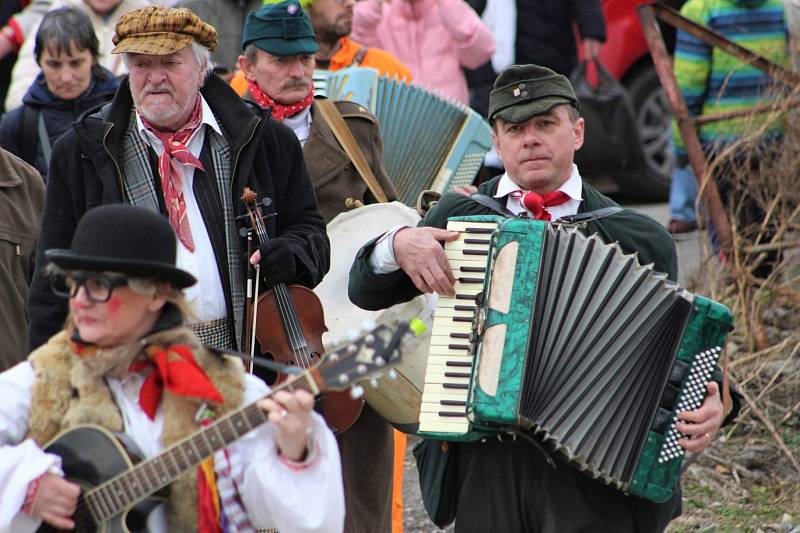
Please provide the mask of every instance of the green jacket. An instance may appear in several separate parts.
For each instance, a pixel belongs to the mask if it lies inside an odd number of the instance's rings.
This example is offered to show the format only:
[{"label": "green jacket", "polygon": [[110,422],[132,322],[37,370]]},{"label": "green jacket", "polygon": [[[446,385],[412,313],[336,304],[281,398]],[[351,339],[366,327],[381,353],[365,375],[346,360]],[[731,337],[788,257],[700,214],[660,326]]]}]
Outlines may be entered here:
[{"label": "green jacket", "polygon": [[[619,213],[587,224],[586,233],[600,235],[605,242],[618,242],[625,253],[638,253],[640,264],[654,264],[655,270],[667,273],[671,280],[677,280],[678,265],[675,244],[668,232],[652,218],[629,209],[625,209]],[[369,256],[375,244],[375,239],[365,245],[358,253],[350,273],[348,292],[352,302],[365,309],[373,310],[382,309],[398,303],[407,301],[420,294],[409,277],[402,271],[386,274],[374,274],[369,263]],[[460,194],[446,194],[421,222],[421,226],[445,228],[448,217],[457,216],[495,214],[487,208]],[[619,205],[592,187],[583,183],[583,199],[578,211],[581,213]],[[478,192],[491,196],[497,189],[498,177],[481,185]]]}]

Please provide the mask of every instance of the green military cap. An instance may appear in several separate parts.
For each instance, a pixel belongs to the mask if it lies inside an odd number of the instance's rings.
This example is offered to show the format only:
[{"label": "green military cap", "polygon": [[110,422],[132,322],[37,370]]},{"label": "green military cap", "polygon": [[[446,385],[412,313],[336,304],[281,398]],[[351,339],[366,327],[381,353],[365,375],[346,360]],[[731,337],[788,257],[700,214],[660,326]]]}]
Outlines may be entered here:
[{"label": "green military cap", "polygon": [[248,44],[253,44],[257,47],[276,56],[310,55],[316,53],[318,49],[314,31],[309,18],[297,0],[287,0],[276,3],[265,4],[247,16],[243,30],[242,45],[243,50]]},{"label": "green military cap", "polygon": [[493,89],[490,94],[488,118],[492,123],[497,117],[512,123],[522,123],[534,116],[545,113],[555,106],[562,104],[568,104],[579,110],[578,100],[569,81],[565,76],[558,74],[547,68],[536,65],[514,65],[501,73],[496,80]]}]

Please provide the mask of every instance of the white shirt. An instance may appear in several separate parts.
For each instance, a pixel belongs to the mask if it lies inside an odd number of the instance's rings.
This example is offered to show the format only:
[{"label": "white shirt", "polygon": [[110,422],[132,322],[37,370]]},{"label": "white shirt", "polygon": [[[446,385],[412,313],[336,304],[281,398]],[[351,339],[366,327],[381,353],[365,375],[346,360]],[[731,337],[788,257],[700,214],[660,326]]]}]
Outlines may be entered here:
[{"label": "white shirt", "polygon": [[[566,202],[558,206],[553,206],[544,208],[551,214],[552,221],[561,217],[576,214],[582,200],[582,180],[576,165],[573,163],[571,175],[557,190],[565,193],[571,198]],[[386,233],[376,244],[370,256],[370,264],[374,272],[378,274],[386,274],[396,271],[400,268],[395,259],[393,249],[393,241],[395,234],[404,227],[397,227]],[[494,197],[499,198],[508,195],[506,208],[516,215],[526,210],[519,199],[513,198],[510,193],[523,190],[505,173],[500,179]]]},{"label": "white shirt", "polygon": [[286,117],[282,122],[287,126],[291,128],[297,137],[300,143],[303,148],[309,137],[312,123],[311,108],[310,106],[299,113],[291,117]]},{"label": "white shirt", "polygon": [[[193,180],[195,168],[189,165],[180,165],[183,173],[183,192],[187,215],[195,248],[193,253],[178,240],[176,266],[194,275],[198,282],[194,285],[185,289],[184,294],[195,315],[197,321],[203,322],[227,317],[226,300],[211,241],[201,214],[199,206],[193,191]],[[187,147],[192,155],[199,158],[205,138],[205,126],[209,127],[222,136],[221,130],[208,104],[201,95],[202,122],[189,139]],[[159,156],[162,152],[162,144],[154,134],[146,129],[137,112],[136,118],[139,135]]]},{"label": "white shirt", "polygon": [[[339,453],[334,436],[320,416],[312,412],[316,448],[319,455],[313,463],[304,469],[296,470],[281,461],[276,452],[275,429],[270,423],[263,424],[230,446],[228,450],[237,453],[242,463],[242,477],[239,487],[245,509],[254,527],[296,532],[318,531],[331,532],[342,531],[344,519],[344,500]],[[20,511],[29,483],[47,471],[60,472],[61,458],[55,455],[45,453],[30,439],[25,440],[35,374],[32,365],[25,361],[0,374],[0,460],[0,533],[25,533],[36,530],[41,522]],[[139,391],[143,382],[142,374],[133,373],[120,380],[106,379],[124,422],[124,437],[134,443],[146,459],[163,451],[160,440],[164,417],[160,406],[154,421],[150,419],[138,404]],[[244,404],[250,403],[266,395],[269,389],[258,377],[246,374]],[[148,529],[155,533],[168,532],[162,504],[149,515]]]},{"label": "white shirt", "polygon": [[[571,198],[563,204],[555,206],[545,207],[554,221],[561,217],[566,216],[575,215],[580,205],[582,192],[582,180],[578,171],[577,166],[573,163],[571,175],[556,191],[562,191]],[[512,198],[511,193],[518,191],[527,192],[522,189],[505,173],[500,179],[494,197],[499,199],[507,195],[506,208],[516,215],[521,213],[527,210],[521,202],[521,198]]]}]

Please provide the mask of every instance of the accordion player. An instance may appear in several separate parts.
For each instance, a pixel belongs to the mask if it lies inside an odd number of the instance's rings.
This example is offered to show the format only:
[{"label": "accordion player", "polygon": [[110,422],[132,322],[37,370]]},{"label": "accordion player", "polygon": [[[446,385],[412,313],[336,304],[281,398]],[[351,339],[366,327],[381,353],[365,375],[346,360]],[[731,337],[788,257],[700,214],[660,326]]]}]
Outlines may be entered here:
[{"label": "accordion player", "polygon": [[[490,531],[661,531],[680,512],[681,490],[671,491],[666,502],[638,497],[618,488],[619,483],[584,473],[558,454],[551,456],[557,468],[552,468],[538,446],[524,438],[496,438],[492,431],[477,440],[445,441],[425,439],[415,448],[423,501],[431,518],[440,528],[456,519],[460,531],[473,532]],[[618,206],[582,179],[572,160],[583,139],[583,121],[575,115],[578,105],[568,79],[542,67],[521,64],[504,71],[498,78],[490,99],[490,113],[499,154],[506,165],[506,173],[480,185],[478,191],[516,214],[527,212],[511,194],[517,190],[544,193],[569,190],[571,201],[549,211],[553,219]],[[350,270],[349,299],[364,309],[381,309],[435,289],[419,281],[448,279],[450,284],[437,293],[456,299],[449,262],[443,247],[460,235],[443,231],[452,217],[497,215],[496,210],[461,194],[446,194],[428,213],[419,227],[405,229],[377,238],[363,246]],[[639,264],[653,266],[647,271],[667,274],[664,282],[677,280],[677,255],[673,239],[659,223],[635,211],[624,209],[612,215],[583,222],[578,231],[586,237],[595,236],[605,246],[618,246],[622,255],[636,254]],[[709,444],[704,434],[716,432],[726,414],[730,421],[739,409],[737,396],[726,413],[713,382],[701,408],[688,413],[696,424],[679,428],[692,436],[686,446],[698,451]],[[625,413],[603,413],[623,426],[629,425]],[[443,260],[448,267],[445,279],[438,271]],[[507,372],[498,378],[498,385],[510,379]],[[540,160],[528,163],[535,154]]]}]

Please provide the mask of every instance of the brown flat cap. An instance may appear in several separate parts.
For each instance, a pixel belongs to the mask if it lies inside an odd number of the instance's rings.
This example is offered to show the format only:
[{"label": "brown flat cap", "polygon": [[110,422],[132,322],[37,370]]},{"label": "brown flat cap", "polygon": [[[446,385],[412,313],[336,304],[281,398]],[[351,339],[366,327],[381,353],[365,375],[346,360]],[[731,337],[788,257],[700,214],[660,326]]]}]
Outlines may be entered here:
[{"label": "brown flat cap", "polygon": [[214,51],[217,41],[217,34],[214,27],[204,22],[196,15],[186,8],[171,8],[160,6],[148,6],[127,13],[121,17],[116,26],[116,32],[112,40],[116,46],[111,52],[115,54],[128,52],[152,55],[165,55],[177,52],[196,42]]}]

